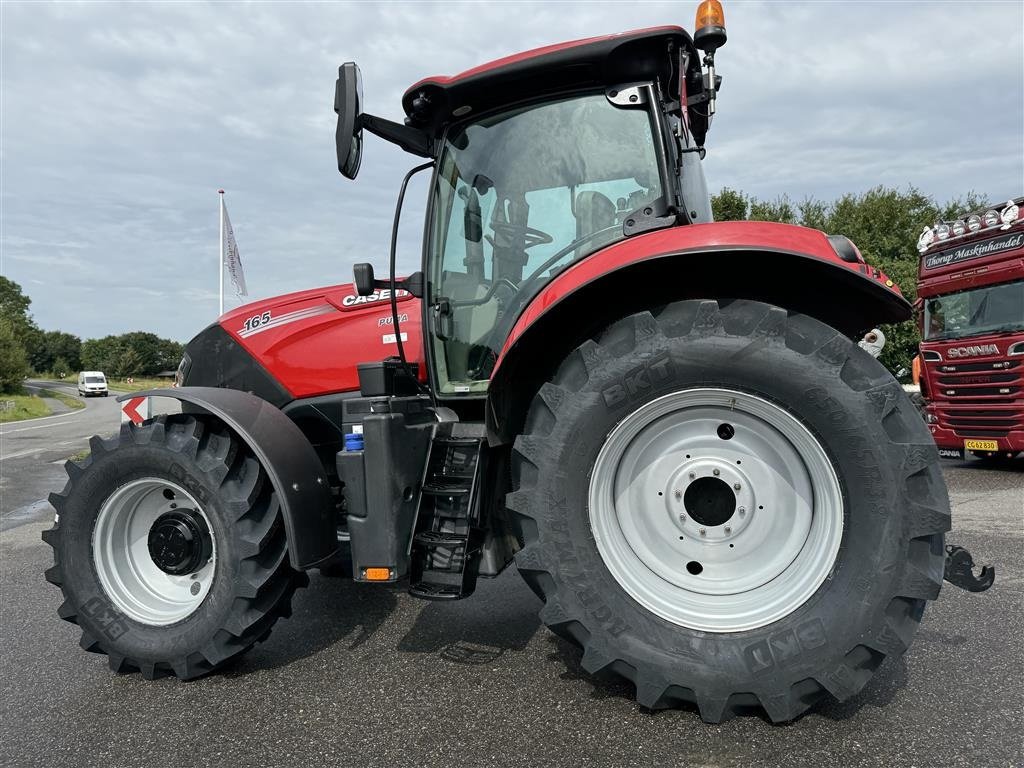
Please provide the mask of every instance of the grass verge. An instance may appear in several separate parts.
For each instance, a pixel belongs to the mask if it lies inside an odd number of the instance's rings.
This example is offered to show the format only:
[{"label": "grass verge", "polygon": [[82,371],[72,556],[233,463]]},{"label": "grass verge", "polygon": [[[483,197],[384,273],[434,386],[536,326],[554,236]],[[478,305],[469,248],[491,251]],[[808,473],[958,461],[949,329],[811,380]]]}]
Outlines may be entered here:
[{"label": "grass verge", "polygon": [[42,399],[34,395],[18,394],[0,395],[0,423],[5,423],[47,416],[52,412]]},{"label": "grass verge", "polygon": [[123,379],[116,379],[108,378],[108,387],[110,391],[127,392],[141,391],[148,389],[169,388],[173,386],[173,379],[139,378],[134,378],[132,382],[128,383]]},{"label": "grass verge", "polygon": [[55,390],[45,389],[39,391],[40,396],[52,398],[57,400],[66,406],[74,410],[80,409],[85,407],[85,403],[80,399]]}]

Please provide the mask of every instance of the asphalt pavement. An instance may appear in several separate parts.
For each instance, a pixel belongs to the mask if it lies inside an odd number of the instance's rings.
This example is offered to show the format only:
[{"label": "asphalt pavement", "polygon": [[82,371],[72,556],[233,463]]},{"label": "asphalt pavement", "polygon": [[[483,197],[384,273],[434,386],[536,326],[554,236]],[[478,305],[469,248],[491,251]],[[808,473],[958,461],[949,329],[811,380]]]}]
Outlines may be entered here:
[{"label": "asphalt pavement", "polygon": [[31,433],[4,426],[1,468],[6,530],[0,536],[0,766],[165,766],[376,765],[585,766],[666,765],[717,768],[768,766],[967,766],[985,768],[1024,765],[1024,460],[1004,469],[987,469],[977,461],[944,463],[954,509],[954,532],[947,537],[998,568],[996,586],[976,596],[947,586],[929,611],[908,655],[887,662],[855,700],[823,705],[790,725],[774,726],[759,716],[742,716],[718,727],[703,724],[692,708],[651,713],[636,706],[628,685],[596,681],[579,669],[579,652],[544,629],[535,617],[540,604],[512,568],[494,581],[483,580],[472,598],[449,605],[412,600],[404,591],[313,575],[310,588],[297,593],[293,618],[278,624],[270,638],[223,672],[189,683],[110,674],[105,659],[78,648],[79,629],[56,618],[60,592],[41,578],[52,557],[39,535],[50,523],[52,509],[37,500],[63,484],[63,472],[52,461],[85,445],[87,432],[117,429],[113,398],[91,401],[77,419]]},{"label": "asphalt pavement", "polygon": [[[67,478],[62,466],[68,457],[88,448],[88,439],[93,435],[110,436],[118,431],[120,423],[120,405],[115,399],[121,393],[112,391],[108,397],[82,398],[86,408],[40,418],[0,425],[0,532],[43,514],[52,516],[52,511],[45,499],[50,492],[62,488]],[[28,380],[25,385],[31,389],[45,388],[78,397],[76,383]],[[173,411],[173,404],[162,400],[160,405]]]}]

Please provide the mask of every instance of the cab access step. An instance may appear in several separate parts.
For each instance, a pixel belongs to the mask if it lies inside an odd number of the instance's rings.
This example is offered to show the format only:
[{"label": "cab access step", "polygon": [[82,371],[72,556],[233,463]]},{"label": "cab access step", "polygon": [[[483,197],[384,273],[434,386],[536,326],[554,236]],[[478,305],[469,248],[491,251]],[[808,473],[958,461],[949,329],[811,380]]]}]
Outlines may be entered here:
[{"label": "cab access step", "polygon": [[475,590],[484,535],[480,525],[479,481],[485,461],[482,432],[478,426],[449,423],[439,425],[431,443],[412,541],[409,593],[415,597],[430,600],[453,600],[467,597]]}]

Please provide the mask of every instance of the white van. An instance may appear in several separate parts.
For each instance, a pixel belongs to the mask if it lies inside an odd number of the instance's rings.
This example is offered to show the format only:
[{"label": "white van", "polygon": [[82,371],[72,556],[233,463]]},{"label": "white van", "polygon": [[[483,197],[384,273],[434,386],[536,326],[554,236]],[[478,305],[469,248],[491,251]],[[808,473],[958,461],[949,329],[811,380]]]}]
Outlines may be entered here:
[{"label": "white van", "polygon": [[83,371],[79,373],[78,382],[78,394],[84,396],[97,395],[108,396],[108,391],[107,382],[103,373],[99,371]]}]

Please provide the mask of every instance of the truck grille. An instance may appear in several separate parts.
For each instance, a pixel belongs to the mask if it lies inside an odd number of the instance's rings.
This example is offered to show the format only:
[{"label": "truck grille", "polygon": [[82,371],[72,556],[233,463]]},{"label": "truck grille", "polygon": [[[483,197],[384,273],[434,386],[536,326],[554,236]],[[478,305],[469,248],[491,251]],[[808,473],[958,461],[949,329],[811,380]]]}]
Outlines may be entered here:
[{"label": "truck grille", "polygon": [[1024,429],[1024,363],[1019,359],[997,361],[932,364],[936,382],[933,400],[940,423],[962,438],[994,439],[1007,437],[1010,432]]},{"label": "truck grille", "polygon": [[1024,367],[1019,359],[1010,361],[945,363],[935,366],[937,372],[935,399],[958,403],[995,404],[1009,404],[1021,398],[1024,391]]}]

